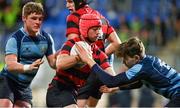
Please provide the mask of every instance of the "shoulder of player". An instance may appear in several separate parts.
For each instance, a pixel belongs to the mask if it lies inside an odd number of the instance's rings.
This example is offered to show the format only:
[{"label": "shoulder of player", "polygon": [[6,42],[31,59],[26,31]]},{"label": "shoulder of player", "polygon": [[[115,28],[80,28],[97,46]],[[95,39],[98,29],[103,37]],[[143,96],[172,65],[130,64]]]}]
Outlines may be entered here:
[{"label": "shoulder of player", "polygon": [[45,39],[49,41],[49,40],[53,40],[51,34],[43,30],[40,31],[40,36],[42,36],[44,41],[44,39]]},{"label": "shoulder of player", "polygon": [[74,18],[78,19],[76,18],[80,18],[81,14],[77,13],[78,12],[74,12],[70,14],[67,16],[67,22],[69,20],[73,20]]},{"label": "shoulder of player", "polygon": [[25,37],[25,33],[22,32],[24,31],[21,31],[20,29],[14,32],[10,35],[10,38],[14,38],[19,41],[23,38],[24,35]]},{"label": "shoulder of player", "polygon": [[82,40],[78,37],[75,38],[71,39],[70,39],[65,42],[66,45],[72,46],[77,42],[81,41]]}]

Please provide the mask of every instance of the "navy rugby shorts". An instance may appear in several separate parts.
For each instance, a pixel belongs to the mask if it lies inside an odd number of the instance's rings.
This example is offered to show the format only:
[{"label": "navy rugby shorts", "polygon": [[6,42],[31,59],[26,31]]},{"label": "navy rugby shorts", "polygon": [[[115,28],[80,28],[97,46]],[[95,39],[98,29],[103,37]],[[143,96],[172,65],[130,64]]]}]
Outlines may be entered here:
[{"label": "navy rugby shorts", "polygon": [[24,87],[19,84],[11,79],[5,76],[1,75],[0,76],[0,99],[8,99],[12,101],[13,104],[16,100],[18,100],[25,101],[31,104],[32,106],[32,89],[31,91],[30,87]]},{"label": "navy rugby shorts", "polygon": [[49,86],[46,97],[46,101],[47,107],[64,107],[72,104],[76,104],[77,102],[77,90],[72,86],[68,86],[70,85],[63,84],[55,80],[51,80],[53,81],[49,84]]}]

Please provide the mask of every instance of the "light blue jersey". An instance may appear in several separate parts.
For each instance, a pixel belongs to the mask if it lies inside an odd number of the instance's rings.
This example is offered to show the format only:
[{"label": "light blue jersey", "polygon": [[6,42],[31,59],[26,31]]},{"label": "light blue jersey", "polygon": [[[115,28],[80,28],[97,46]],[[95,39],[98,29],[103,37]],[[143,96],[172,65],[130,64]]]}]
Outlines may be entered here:
[{"label": "light blue jersey", "polygon": [[[31,64],[38,59],[42,59],[45,55],[46,57],[48,56],[55,53],[54,42],[51,36],[45,32],[43,31],[39,32],[36,37],[32,37],[27,34],[24,30],[24,28],[21,28],[12,35],[7,42],[5,50],[5,53],[6,55],[13,54],[17,55],[18,59],[18,62],[22,64]],[[7,70],[7,66],[6,65],[1,73],[1,74],[6,76],[10,78],[20,84],[24,86],[29,86],[29,85],[35,76],[38,70],[26,73],[10,72]]]}]

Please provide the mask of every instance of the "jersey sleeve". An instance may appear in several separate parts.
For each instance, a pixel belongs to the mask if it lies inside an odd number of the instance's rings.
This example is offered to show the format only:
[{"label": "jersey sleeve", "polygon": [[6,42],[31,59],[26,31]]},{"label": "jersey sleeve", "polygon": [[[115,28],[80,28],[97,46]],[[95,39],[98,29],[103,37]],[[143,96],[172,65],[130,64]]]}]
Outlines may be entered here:
[{"label": "jersey sleeve", "polygon": [[109,64],[107,55],[103,52],[101,51],[102,52],[100,56],[101,58],[100,59],[101,63],[100,66],[104,69],[108,68],[109,66],[110,68],[110,64]]},{"label": "jersey sleeve", "polygon": [[48,47],[47,51],[46,56],[48,56],[52,54],[55,54],[56,50],[55,52],[54,41],[51,35],[49,33],[48,36],[49,37],[48,40]]},{"label": "jersey sleeve", "polygon": [[70,41],[66,41],[63,45],[61,49],[58,54],[66,54],[70,55],[70,51],[72,47],[74,44]]},{"label": "jersey sleeve", "polygon": [[142,87],[143,83],[139,80],[139,81],[134,82],[130,84],[124,85],[126,86],[119,86],[120,91],[121,90],[125,90],[136,89]]},{"label": "jersey sleeve", "polygon": [[129,80],[134,79],[134,77],[136,77],[140,71],[142,67],[142,64],[137,64],[135,65],[131,68],[126,71],[126,75]]},{"label": "jersey sleeve", "polygon": [[67,23],[66,36],[67,36],[72,33],[80,35],[79,28],[79,18],[80,16],[78,14],[74,13],[72,14],[71,14],[67,17],[66,21]]},{"label": "jersey sleeve", "polygon": [[17,50],[18,52],[17,47],[17,42],[15,38],[12,37],[10,38],[9,39],[7,42],[5,49],[5,54],[7,55],[11,54],[15,54],[18,55],[18,54]]},{"label": "jersey sleeve", "polygon": [[127,83],[129,80],[126,75],[125,73],[121,73],[115,76],[113,76],[105,72],[101,67],[96,64],[94,66],[93,64],[92,71],[96,73],[101,81],[106,85],[109,87],[116,87],[127,84]]},{"label": "jersey sleeve", "polygon": [[[115,31],[113,27],[112,27],[107,19],[106,18],[107,22],[108,29],[107,32],[108,36],[113,32]],[[108,37],[107,36],[107,38],[108,38]]]},{"label": "jersey sleeve", "polygon": [[111,33],[115,31],[113,27],[112,27],[107,19],[103,16],[101,16],[102,26],[102,30],[105,35],[105,39],[107,39]]},{"label": "jersey sleeve", "polygon": [[141,79],[138,79],[138,77],[135,78],[135,75],[139,72],[141,71],[139,70],[141,67],[140,68],[138,64],[136,68],[136,65],[131,68],[127,71],[119,74],[115,76],[113,76],[107,73],[101,68],[96,64],[92,67],[92,71],[96,73],[102,82],[109,87],[116,87],[128,84],[134,82],[138,81],[139,80]]}]

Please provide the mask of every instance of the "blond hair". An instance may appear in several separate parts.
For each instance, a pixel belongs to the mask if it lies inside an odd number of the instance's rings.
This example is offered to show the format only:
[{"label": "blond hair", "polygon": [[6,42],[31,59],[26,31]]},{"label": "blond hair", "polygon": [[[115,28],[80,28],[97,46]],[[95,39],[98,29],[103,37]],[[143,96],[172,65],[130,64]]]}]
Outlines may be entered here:
[{"label": "blond hair", "polygon": [[23,7],[22,12],[22,16],[27,16],[31,14],[31,13],[42,14],[44,15],[44,11],[43,7],[41,3],[33,2],[30,2],[26,3]]}]

